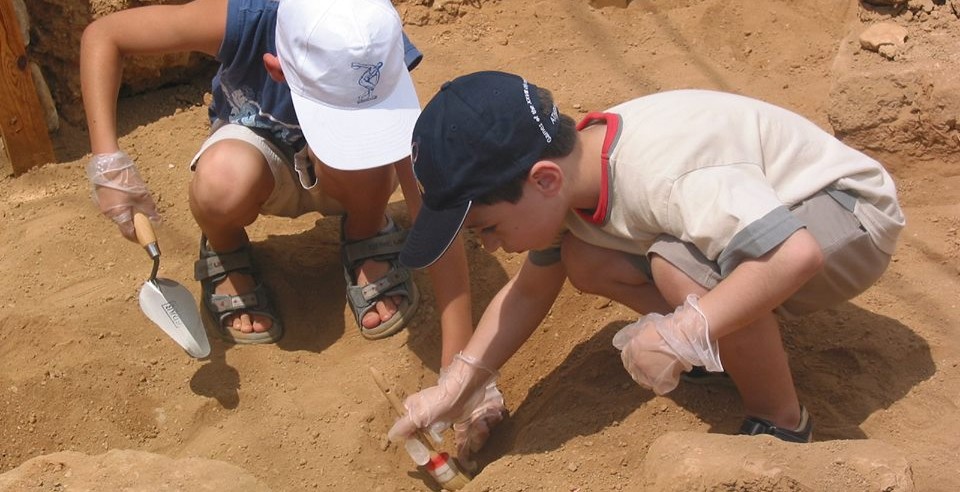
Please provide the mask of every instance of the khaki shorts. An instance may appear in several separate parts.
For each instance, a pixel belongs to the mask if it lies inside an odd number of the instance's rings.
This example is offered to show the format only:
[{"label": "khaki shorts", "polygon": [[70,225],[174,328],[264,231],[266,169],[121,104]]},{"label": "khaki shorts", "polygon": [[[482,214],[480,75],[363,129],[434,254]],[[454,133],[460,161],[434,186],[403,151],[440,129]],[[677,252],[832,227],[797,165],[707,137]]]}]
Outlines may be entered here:
[{"label": "khaki shorts", "polygon": [[[799,316],[835,305],[859,295],[878,280],[889,264],[891,257],[878,248],[852,212],[853,202],[842,205],[838,199],[822,191],[794,208],[790,211],[805,224],[807,229],[816,239],[820,245],[824,256],[824,268],[778,308],[777,312],[788,317]],[[709,260],[694,246],[671,236],[664,235],[658,238],[645,256],[633,256],[634,263],[652,280],[648,255],[658,254],[706,289],[711,290],[722,280],[719,267],[715,262]]]},{"label": "khaki shorts", "polygon": [[318,212],[324,215],[342,215],[345,211],[339,202],[323,193],[319,178],[307,156],[306,147],[293,157],[293,162],[268,139],[261,136],[246,126],[219,122],[212,127],[210,136],[206,139],[190,163],[191,171],[195,168],[200,157],[211,145],[224,140],[239,140],[252,145],[259,150],[264,157],[274,178],[275,185],[271,194],[260,210],[261,214],[266,215],[295,218],[310,212]]}]

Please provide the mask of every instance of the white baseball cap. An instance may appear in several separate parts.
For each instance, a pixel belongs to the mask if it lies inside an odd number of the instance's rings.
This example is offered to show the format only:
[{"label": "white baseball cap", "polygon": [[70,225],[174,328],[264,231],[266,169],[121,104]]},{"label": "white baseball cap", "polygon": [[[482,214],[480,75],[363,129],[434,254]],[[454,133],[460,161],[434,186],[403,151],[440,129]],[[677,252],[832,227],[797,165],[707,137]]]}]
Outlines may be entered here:
[{"label": "white baseball cap", "polygon": [[412,130],[420,111],[420,104],[405,62],[401,20],[390,0],[280,0],[277,17],[276,36],[277,55],[289,88],[300,125],[310,148],[319,159],[331,167],[344,170],[360,170],[386,165],[410,155]]}]

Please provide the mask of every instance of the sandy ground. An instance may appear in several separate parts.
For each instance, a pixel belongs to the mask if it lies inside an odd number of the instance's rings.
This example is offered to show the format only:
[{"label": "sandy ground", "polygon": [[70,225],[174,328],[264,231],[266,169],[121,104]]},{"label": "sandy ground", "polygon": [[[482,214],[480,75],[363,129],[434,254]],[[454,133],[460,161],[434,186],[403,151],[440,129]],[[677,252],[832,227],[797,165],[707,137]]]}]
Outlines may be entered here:
[{"label": "sandy ground", "polygon": [[[209,359],[192,360],[141,314],[136,296],[152,265],[140,247],[124,241],[91,205],[83,168],[89,148],[81,134],[54,136],[64,162],[0,180],[0,465],[0,490],[303,490],[438,490],[385,435],[395,416],[370,377],[368,367],[377,367],[396,386],[410,392],[435,381],[439,355],[438,323],[427,276],[417,275],[425,300],[411,328],[382,342],[362,339],[345,305],[337,239],[338,218],[260,219],[250,229],[257,258],[287,326],[287,336],[275,346],[233,347],[216,340]],[[960,310],[960,172],[952,150],[932,152],[919,137],[897,147],[864,149],[886,162],[897,183],[909,223],[889,271],[872,290],[838,308],[784,325],[784,335],[800,395],[815,419],[815,444],[800,447],[762,438],[730,437],[742,419],[738,396],[730,387],[684,386],[660,398],[632,383],[609,342],[617,329],[637,317],[626,309],[566,286],[543,326],[503,369],[501,383],[511,415],[495,432],[480,458],[484,468],[466,490],[960,490]],[[561,110],[575,116],[658,90],[692,87],[720,89],[757,97],[793,109],[831,131],[838,79],[852,70],[836,61],[868,23],[883,19],[853,1],[635,0],[626,7],[593,8],[586,1],[451,2],[460,11],[450,23],[425,22],[409,10],[407,32],[427,56],[413,75],[424,103],[446,79],[481,68],[514,71],[554,91]],[[200,287],[191,280],[199,233],[186,204],[187,164],[206,132],[203,81],[122,100],[121,145],[135,157],[163,212],[161,276],[177,280],[197,295]],[[475,306],[482,307],[521,263],[521,255],[488,254],[470,241]],[[931,9],[949,30],[960,31],[952,2],[933,2]],[[904,62],[858,51],[854,62],[895,71]],[[922,42],[921,15],[895,18]],[[396,199],[390,209],[405,222],[404,205]],[[925,53],[914,43],[913,57]]]}]

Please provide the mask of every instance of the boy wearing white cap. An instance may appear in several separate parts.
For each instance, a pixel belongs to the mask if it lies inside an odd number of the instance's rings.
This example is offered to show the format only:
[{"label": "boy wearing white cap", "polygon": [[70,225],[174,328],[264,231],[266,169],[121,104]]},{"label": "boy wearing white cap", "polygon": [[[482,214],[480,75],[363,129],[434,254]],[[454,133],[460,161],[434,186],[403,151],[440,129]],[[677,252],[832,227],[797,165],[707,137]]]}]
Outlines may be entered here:
[{"label": "boy wearing white cap", "polygon": [[[84,32],[81,48],[81,80],[93,154],[88,171],[101,212],[115,221],[126,238],[134,239],[131,216],[139,211],[158,221],[156,208],[130,157],[119,148],[116,131],[116,106],[123,55],[197,51],[214,56],[221,64],[212,86],[211,133],[191,163],[190,208],[203,234],[195,273],[202,286],[202,309],[223,339],[237,343],[273,343],[283,335],[282,324],[250,260],[249,241],[245,228],[261,214],[294,217],[310,212],[342,215],[341,244],[348,301],[364,338],[383,338],[399,331],[416,311],[419,295],[409,272],[396,261],[405,234],[385,213],[389,197],[399,182],[413,217],[421,204],[409,162],[411,130],[421,109],[409,72],[421,56],[405,37],[399,17],[389,0],[197,0],[183,5],[153,6],[124,10],[94,21]],[[432,273],[444,336],[443,364],[448,363],[471,332],[469,294],[464,275]],[[443,267],[465,272],[465,255],[461,255]]]}]

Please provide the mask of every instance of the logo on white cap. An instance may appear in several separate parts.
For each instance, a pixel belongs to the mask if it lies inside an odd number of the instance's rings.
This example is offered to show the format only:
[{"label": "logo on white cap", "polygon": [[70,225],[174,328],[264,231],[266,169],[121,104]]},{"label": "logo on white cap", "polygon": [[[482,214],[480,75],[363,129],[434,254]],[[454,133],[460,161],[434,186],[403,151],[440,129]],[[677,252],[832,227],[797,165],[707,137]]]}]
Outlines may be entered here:
[{"label": "logo on white cap", "polygon": [[412,129],[420,110],[416,92],[405,63],[402,23],[391,0],[282,0],[277,8],[276,49],[304,137],[316,156],[328,166],[343,170],[367,169],[392,163],[407,156]]},{"label": "logo on white cap", "polygon": [[351,67],[355,69],[365,69],[357,83],[367,91],[356,99],[358,104],[376,99],[379,96],[372,94],[380,80],[380,70],[384,63],[380,60],[376,65],[352,62]]}]

